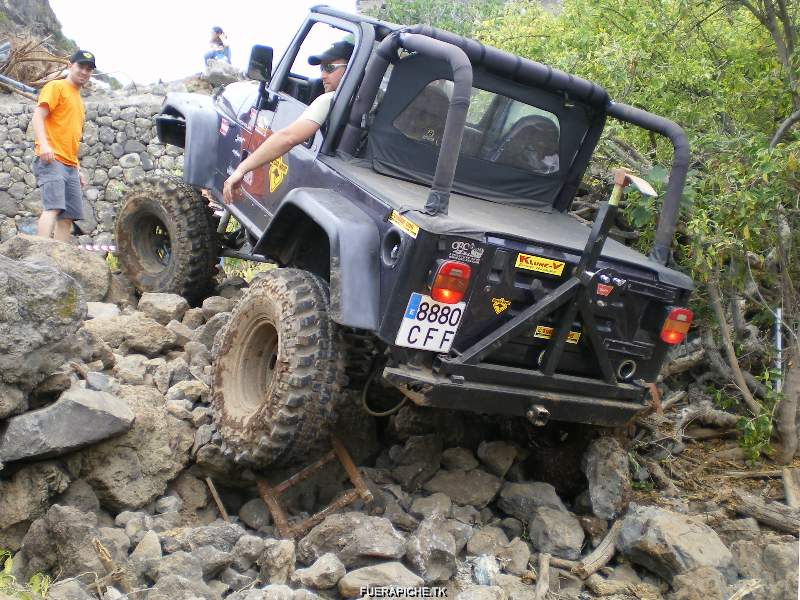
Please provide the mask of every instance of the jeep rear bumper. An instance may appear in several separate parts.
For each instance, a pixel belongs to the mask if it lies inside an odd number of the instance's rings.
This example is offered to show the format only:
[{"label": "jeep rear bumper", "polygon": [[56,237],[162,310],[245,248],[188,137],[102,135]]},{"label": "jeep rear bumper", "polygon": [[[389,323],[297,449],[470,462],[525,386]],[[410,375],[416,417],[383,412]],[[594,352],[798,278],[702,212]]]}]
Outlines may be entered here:
[{"label": "jeep rear bumper", "polygon": [[[622,426],[648,407],[645,398],[647,389],[639,385],[618,383],[613,385],[587,378],[563,375],[545,376],[539,372],[517,368],[485,365],[469,367],[462,375],[441,376],[427,368],[416,368],[405,366],[386,367],[383,372],[384,379],[404,392],[416,405],[427,406],[489,414],[525,416],[532,407],[544,407],[552,420],[608,426]],[[514,381],[517,385],[508,385],[509,380]]]}]

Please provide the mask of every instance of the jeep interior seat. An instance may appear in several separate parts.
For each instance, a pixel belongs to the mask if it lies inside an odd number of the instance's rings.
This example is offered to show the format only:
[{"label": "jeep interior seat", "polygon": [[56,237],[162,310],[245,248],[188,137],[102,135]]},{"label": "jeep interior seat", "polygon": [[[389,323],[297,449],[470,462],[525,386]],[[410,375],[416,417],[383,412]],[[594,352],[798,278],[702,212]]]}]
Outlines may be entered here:
[{"label": "jeep interior seat", "polygon": [[559,130],[555,123],[546,117],[539,115],[531,115],[519,119],[490,154],[487,160],[504,164],[531,172],[543,174],[558,172],[559,168]]},{"label": "jeep interior seat", "polygon": [[444,90],[432,83],[427,85],[399,115],[394,122],[394,126],[406,136],[417,141],[426,141],[438,146],[441,142],[450,101],[448,95]]}]

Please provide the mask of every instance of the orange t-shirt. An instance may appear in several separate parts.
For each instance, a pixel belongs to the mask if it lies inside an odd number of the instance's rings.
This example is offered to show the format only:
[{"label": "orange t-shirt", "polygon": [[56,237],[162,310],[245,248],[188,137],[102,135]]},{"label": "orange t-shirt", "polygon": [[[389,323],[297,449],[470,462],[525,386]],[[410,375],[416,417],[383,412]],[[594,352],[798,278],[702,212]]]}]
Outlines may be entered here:
[{"label": "orange t-shirt", "polygon": [[[69,166],[78,166],[78,152],[84,121],[84,108],[79,89],[66,79],[61,79],[47,83],[41,90],[38,101],[38,106],[45,105],[49,108],[49,113],[44,122],[46,135],[56,159]],[[34,145],[36,155],[41,154],[38,142]]]}]

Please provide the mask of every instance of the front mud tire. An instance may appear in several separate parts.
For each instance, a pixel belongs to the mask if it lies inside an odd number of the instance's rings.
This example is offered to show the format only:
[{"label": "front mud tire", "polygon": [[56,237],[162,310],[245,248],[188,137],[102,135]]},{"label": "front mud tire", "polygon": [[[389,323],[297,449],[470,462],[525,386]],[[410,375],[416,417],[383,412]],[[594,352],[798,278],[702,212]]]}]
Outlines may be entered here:
[{"label": "front mud tire", "polygon": [[212,213],[206,201],[199,192],[177,177],[151,178],[133,189],[127,196],[116,220],[115,235],[121,269],[139,292],[159,292],[180,294],[193,305],[197,305],[211,293],[215,284],[216,267],[220,246]]},{"label": "front mud tire", "polygon": [[331,425],[335,422],[337,403],[343,401],[342,388],[346,381],[343,343],[340,328],[331,320],[327,282],[304,270],[287,268],[271,270],[251,286],[241,300],[215,343],[213,368],[212,401],[217,428],[222,437],[226,450],[237,462],[258,468],[275,467],[306,462],[327,443]]}]

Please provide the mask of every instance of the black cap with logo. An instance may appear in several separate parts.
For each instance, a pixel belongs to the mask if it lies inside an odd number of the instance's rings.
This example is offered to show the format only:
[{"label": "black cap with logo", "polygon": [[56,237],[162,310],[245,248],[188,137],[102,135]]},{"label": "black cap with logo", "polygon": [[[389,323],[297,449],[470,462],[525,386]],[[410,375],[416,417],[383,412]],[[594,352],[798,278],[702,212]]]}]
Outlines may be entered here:
[{"label": "black cap with logo", "polygon": [[318,65],[323,62],[327,62],[338,59],[349,60],[354,50],[354,45],[349,41],[344,40],[333,43],[328,49],[317,55],[313,55],[308,58],[309,65]]},{"label": "black cap with logo", "polygon": [[70,57],[70,63],[89,64],[92,68],[96,68],[95,57],[93,53],[83,50],[78,50]]}]

